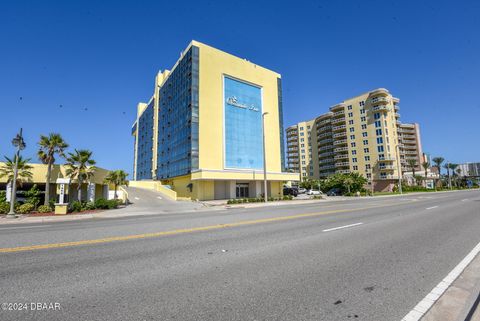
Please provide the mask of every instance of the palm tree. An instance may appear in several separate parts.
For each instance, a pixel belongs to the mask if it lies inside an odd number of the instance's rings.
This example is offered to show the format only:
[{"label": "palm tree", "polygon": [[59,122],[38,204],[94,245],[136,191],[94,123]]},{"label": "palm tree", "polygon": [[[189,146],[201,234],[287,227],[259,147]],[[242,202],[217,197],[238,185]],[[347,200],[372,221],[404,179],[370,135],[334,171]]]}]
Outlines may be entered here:
[{"label": "palm tree", "polygon": [[39,149],[37,154],[39,159],[42,163],[47,165],[47,167],[45,193],[44,205],[48,205],[50,198],[50,185],[51,173],[52,167],[55,162],[55,156],[56,154],[62,157],[65,157],[64,152],[68,145],[63,139],[60,134],[55,133],[51,133],[47,136],[41,135],[39,143]]},{"label": "palm tree", "polygon": [[435,164],[435,166],[436,166],[438,170],[439,177],[440,179],[441,173],[441,168],[443,161],[444,163],[444,158],[442,157],[436,157],[432,159]]},{"label": "palm tree", "polygon": [[353,178],[351,177],[345,177],[343,181],[343,183],[347,189],[348,193],[349,195],[350,193],[351,186],[355,183],[355,182]]},{"label": "palm tree", "polygon": [[74,153],[68,153],[69,155],[66,160],[68,162],[65,164],[66,168],[66,174],[72,179],[77,179],[77,190],[78,200],[81,201],[82,200],[81,187],[84,181],[89,181],[92,176],[93,176],[96,169],[95,164],[97,163],[91,158],[92,152],[88,150],[78,150],[76,148]]},{"label": "palm tree", "polygon": [[416,170],[417,163],[415,159],[408,159],[407,161],[408,165],[411,169],[412,171],[412,175],[414,179],[414,183],[415,182],[415,178],[416,174],[415,170]]},{"label": "palm tree", "polygon": [[428,174],[428,169],[430,168],[430,164],[427,160],[426,162],[423,162],[422,165],[423,168],[425,172],[424,171],[425,175],[425,179],[427,178]]},{"label": "palm tree", "polygon": [[[27,163],[31,160],[29,159],[23,159],[21,155],[18,158],[18,171],[16,183],[21,187],[23,183],[32,179],[33,175],[32,171],[33,167]],[[4,165],[0,169],[0,178],[7,177],[7,183],[12,182],[14,177],[14,172],[17,156],[15,155],[12,159],[8,158],[9,157],[4,156],[6,161]]]},{"label": "palm tree", "polygon": [[447,177],[449,188],[451,188],[450,172],[450,168],[451,168],[449,163],[444,164],[443,166],[447,171]]},{"label": "palm tree", "polygon": [[457,167],[458,169],[458,164],[455,164],[451,163],[450,162],[449,167],[452,171],[452,176],[454,177],[455,185],[456,186],[458,186],[458,181],[456,175],[457,177],[456,172]]},{"label": "palm tree", "polygon": [[123,185],[128,185],[128,180],[125,178],[129,175],[128,174],[122,170],[116,170],[114,171],[110,171],[106,177],[104,178],[105,183],[112,184],[114,185],[114,199],[117,199],[117,190],[118,186]]}]

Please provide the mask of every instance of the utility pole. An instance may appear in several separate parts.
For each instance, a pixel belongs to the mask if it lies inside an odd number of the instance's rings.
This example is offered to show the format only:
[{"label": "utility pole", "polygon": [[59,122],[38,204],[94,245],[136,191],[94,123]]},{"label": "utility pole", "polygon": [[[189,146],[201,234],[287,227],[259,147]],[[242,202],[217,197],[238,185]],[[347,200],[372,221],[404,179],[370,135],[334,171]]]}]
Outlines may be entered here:
[{"label": "utility pole", "polygon": [[402,173],[401,168],[400,155],[400,151],[398,143],[396,146],[397,158],[397,164],[398,176],[398,185],[400,194],[403,194],[402,187]]},{"label": "utility pole", "polygon": [[268,202],[267,183],[267,175],[266,156],[266,150],[265,131],[265,117],[268,113],[269,112],[266,112],[262,113],[262,125],[263,145],[263,161],[264,181],[264,200],[266,204]]},{"label": "utility pole", "polygon": [[7,218],[16,218],[16,214],[14,210],[16,194],[16,184],[18,173],[18,165],[20,153],[21,150],[25,149],[26,145],[23,139],[22,132],[22,128],[21,128],[19,133],[12,141],[12,145],[16,147],[17,149],[15,157],[14,174],[11,191],[10,204],[10,210],[8,214],[7,213]]}]

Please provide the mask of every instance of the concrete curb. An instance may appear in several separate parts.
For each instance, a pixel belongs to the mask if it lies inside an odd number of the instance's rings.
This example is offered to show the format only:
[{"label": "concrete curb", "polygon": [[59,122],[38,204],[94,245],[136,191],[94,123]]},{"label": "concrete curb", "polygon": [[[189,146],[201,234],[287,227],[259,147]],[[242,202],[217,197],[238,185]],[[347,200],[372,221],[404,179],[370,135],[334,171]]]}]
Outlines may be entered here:
[{"label": "concrete curb", "polygon": [[[425,313],[419,320],[422,321],[462,321],[475,320],[467,317],[473,314],[472,308],[475,308],[475,304],[480,294],[480,254],[477,253],[475,257],[465,268],[461,273],[429,309]],[[432,292],[428,295],[431,296]]]}]

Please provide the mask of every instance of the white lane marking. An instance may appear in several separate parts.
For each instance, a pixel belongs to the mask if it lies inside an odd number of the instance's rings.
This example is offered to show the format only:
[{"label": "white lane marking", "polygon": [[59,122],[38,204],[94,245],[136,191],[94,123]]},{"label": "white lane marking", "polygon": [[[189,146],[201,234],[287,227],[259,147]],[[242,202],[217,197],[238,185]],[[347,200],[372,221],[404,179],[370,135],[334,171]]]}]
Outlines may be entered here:
[{"label": "white lane marking", "polygon": [[7,230],[20,229],[24,229],[40,227],[48,227],[53,225],[34,225],[36,226],[31,226],[15,227],[4,227],[0,228],[0,230]]},{"label": "white lane marking", "polygon": [[474,249],[449,273],[446,277],[405,316],[401,321],[417,321],[421,319],[425,314],[433,305],[444,293],[448,288],[459,276],[471,262],[480,252],[480,243],[478,243]]},{"label": "white lane marking", "polygon": [[137,197],[134,197],[135,200],[139,200],[141,198]]},{"label": "white lane marking", "polygon": [[163,197],[157,196],[157,198],[161,200],[162,198]]},{"label": "white lane marking", "polygon": [[343,226],[327,229],[326,229],[321,232],[328,232],[337,230],[347,228],[356,226],[364,224],[360,222],[361,223],[356,223]]},{"label": "white lane marking", "polygon": [[435,209],[433,208],[438,208],[438,206],[434,206],[426,208],[426,210]]},{"label": "white lane marking", "polygon": [[468,199],[464,199],[460,201],[463,201],[461,202],[468,201]]}]

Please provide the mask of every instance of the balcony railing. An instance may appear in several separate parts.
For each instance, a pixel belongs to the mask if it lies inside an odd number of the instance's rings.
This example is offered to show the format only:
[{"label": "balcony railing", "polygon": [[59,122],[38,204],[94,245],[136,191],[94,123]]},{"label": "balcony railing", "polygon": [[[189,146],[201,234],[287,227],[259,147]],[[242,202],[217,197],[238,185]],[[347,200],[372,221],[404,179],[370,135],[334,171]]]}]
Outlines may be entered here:
[{"label": "balcony railing", "polygon": [[338,162],[334,164],[336,165],[334,166],[339,167],[348,167],[350,166],[349,162]]},{"label": "balcony railing", "polygon": [[337,131],[346,129],[346,125],[341,125],[339,126],[335,126],[331,129],[334,131]]},{"label": "balcony railing", "polygon": [[344,154],[341,154],[335,155],[334,159],[336,160],[343,159],[348,159],[349,157],[348,153]]},{"label": "balcony railing", "polygon": [[334,141],[334,145],[345,145],[347,144],[347,140],[345,139],[341,139],[343,140],[338,140]]},{"label": "balcony railing", "polygon": [[340,132],[342,133],[337,133],[333,134],[333,137],[336,138],[346,137],[347,136],[346,132]]},{"label": "balcony railing", "polygon": [[338,147],[334,149],[334,152],[338,153],[341,152],[346,152],[344,151],[348,152],[349,148],[347,147]]},{"label": "balcony railing", "polygon": [[342,174],[346,174],[350,173],[350,170],[336,170],[335,173]]}]

